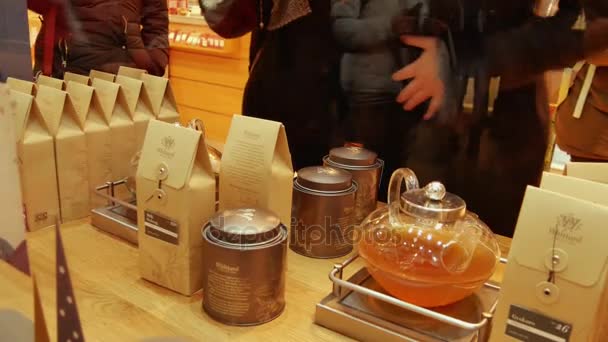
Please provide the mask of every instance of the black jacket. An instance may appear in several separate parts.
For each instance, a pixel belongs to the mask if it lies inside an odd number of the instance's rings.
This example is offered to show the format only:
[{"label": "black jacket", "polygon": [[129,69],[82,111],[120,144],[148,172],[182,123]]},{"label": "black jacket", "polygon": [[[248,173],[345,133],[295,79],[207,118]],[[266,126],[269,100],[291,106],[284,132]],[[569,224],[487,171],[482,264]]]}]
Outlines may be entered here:
[{"label": "black jacket", "polygon": [[[71,0],[66,7],[71,21],[68,32],[55,36],[55,59],[54,75],[60,77],[64,71],[88,75],[91,69],[115,73],[121,65],[146,69],[150,74],[163,75],[168,62],[168,13],[166,0]],[[42,61],[42,50],[46,29],[44,23],[36,42],[36,68],[40,70]]]},{"label": "black jacket", "polygon": [[[532,12],[534,1],[468,0],[462,2],[463,26],[450,22],[457,64],[455,73],[465,77],[482,75],[481,80],[500,75],[500,90],[493,107],[493,112],[486,116],[482,109],[486,104],[483,96],[479,96],[481,106],[472,114],[460,113],[456,125],[446,127],[430,122],[421,123],[417,129],[415,143],[408,160],[404,164],[417,171],[422,184],[435,180],[441,180],[450,191],[461,195],[467,203],[468,209],[476,213],[497,233],[508,236],[513,234],[526,187],[530,185],[538,185],[543,171],[548,144],[549,123],[548,104],[544,82],[543,71],[570,66],[602,46],[608,49],[608,35],[598,39],[596,31],[605,25],[598,17],[608,15],[608,10],[589,18],[590,30],[583,32],[572,29],[582,9],[596,4],[605,7],[603,0],[584,1],[560,0],[560,11],[552,18],[536,18]],[[435,12],[436,17],[448,16],[455,11],[451,10]],[[446,2],[446,6],[453,6],[455,0],[437,0],[437,3]],[[487,101],[487,84],[480,87],[485,96]]]}]

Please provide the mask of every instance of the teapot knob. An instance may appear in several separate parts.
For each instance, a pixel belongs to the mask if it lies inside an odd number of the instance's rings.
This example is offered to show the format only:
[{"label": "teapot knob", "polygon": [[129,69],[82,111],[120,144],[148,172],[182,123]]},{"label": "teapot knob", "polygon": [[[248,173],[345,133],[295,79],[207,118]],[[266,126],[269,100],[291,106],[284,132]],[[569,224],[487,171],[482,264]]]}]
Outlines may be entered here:
[{"label": "teapot knob", "polygon": [[430,199],[435,201],[439,201],[443,200],[446,194],[446,190],[445,186],[441,183],[436,181],[429,183],[424,189],[426,197]]}]

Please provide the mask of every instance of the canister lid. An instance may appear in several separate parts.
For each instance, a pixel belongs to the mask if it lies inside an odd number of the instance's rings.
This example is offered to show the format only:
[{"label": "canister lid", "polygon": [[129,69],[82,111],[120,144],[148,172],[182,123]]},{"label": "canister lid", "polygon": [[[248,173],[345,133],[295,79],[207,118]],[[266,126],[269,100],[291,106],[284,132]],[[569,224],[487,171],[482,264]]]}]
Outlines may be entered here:
[{"label": "canister lid", "polygon": [[281,223],[277,215],[268,210],[257,208],[242,208],[240,209],[232,209],[221,212],[212,217],[209,223],[211,233],[215,239],[229,243],[246,245],[248,244],[261,243],[272,240],[280,234]]},{"label": "canister lid", "polygon": [[330,151],[329,155],[329,159],[333,162],[344,165],[349,166],[371,166],[377,163],[377,153],[366,149],[362,147],[352,146],[342,147],[334,148]]},{"label": "canister lid", "polygon": [[307,167],[297,171],[298,177],[295,181],[301,186],[308,189],[318,191],[344,191],[350,189],[352,185],[352,175],[347,171],[327,166],[315,166],[311,167]]}]

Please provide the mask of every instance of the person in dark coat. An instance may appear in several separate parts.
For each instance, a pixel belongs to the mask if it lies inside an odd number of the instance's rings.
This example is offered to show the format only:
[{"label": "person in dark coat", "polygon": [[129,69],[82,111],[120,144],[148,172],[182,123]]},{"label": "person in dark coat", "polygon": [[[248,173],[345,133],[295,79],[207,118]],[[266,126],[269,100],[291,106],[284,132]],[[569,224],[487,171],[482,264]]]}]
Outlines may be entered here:
[{"label": "person in dark coat", "polygon": [[[420,36],[419,31],[399,32],[405,45],[420,49],[420,57],[395,74],[394,81],[410,80],[396,99],[408,109],[422,105],[423,119],[417,127],[407,158],[400,165],[412,167],[419,175],[423,184],[434,179],[444,181],[450,191],[463,196],[472,210],[481,216],[496,233],[512,235],[526,186],[538,184],[547,147],[548,107],[541,75],[544,70],[568,66],[606,44],[605,10],[591,21],[584,33],[571,30],[580,13],[582,4],[575,0],[562,0],[558,14],[551,18],[537,18],[533,13],[534,1],[470,0],[423,0],[429,3],[429,17],[436,16],[451,29],[451,40],[441,37],[449,52],[456,57],[450,73],[443,73],[445,63],[438,63],[441,55],[437,38]],[[340,92],[334,89],[334,66],[338,59],[336,44],[333,40],[329,2],[317,0],[224,0],[214,5],[205,6],[205,16],[211,27],[225,37],[239,36],[252,31],[251,71],[245,94],[244,113],[285,122],[296,167],[318,163],[328,144],[333,106]],[[471,114],[449,109],[454,99],[459,98],[469,76],[477,79],[476,104]],[[492,76],[501,76],[499,93],[493,104],[493,111],[489,110],[489,83]],[[278,27],[272,25],[273,20],[285,13],[298,13]],[[607,7],[604,0],[583,1],[586,6]]]},{"label": "person in dark coat", "polygon": [[[43,16],[43,26],[36,40],[35,55],[35,70],[42,70],[44,65],[43,58],[43,48],[46,40],[52,41],[54,46],[52,66],[52,76],[62,78],[65,71],[87,75],[93,69],[113,73],[117,73],[119,66],[128,66],[147,70],[150,74],[162,76],[168,63],[169,55],[168,30],[168,13],[166,0],[127,0],[121,1],[99,0],[82,0],[60,1],[29,0],[28,5],[31,9],[38,10]],[[56,19],[58,29],[56,30],[53,38],[46,38],[49,7],[44,5],[45,2],[58,4],[60,10]]]},{"label": "person in dark coat", "polygon": [[399,36],[393,33],[391,22],[396,13],[400,13],[408,4],[412,5],[415,1],[387,0],[332,0],[332,8],[333,32],[342,56],[340,66],[342,90],[345,96],[347,113],[344,117],[344,134],[347,141],[358,143],[377,153],[385,163],[379,193],[379,199],[386,202],[388,184],[391,174],[401,166],[401,161],[406,160],[409,141],[409,133],[421,116],[422,112],[405,111],[396,99],[402,87],[401,83],[393,80],[389,76],[401,68],[403,61],[413,61],[413,54],[408,55],[408,50],[400,47]]},{"label": "person in dark coat", "polygon": [[[583,7],[576,0],[561,0],[556,16],[544,18],[533,15],[533,1],[492,1],[462,1],[461,24],[450,24],[457,67],[451,72],[456,80],[448,81],[440,76],[438,51],[439,39],[414,33],[401,36],[404,43],[422,49],[421,57],[395,74],[395,80],[412,80],[399,96],[398,101],[409,107],[421,104],[431,107],[425,118],[448,116],[453,109],[445,108],[443,96],[450,87],[463,87],[469,77],[474,78],[477,84],[472,112],[466,113],[458,107],[457,118],[449,125],[439,125],[434,119],[421,122],[416,130],[416,138],[406,164],[419,175],[422,184],[434,180],[439,180],[445,183],[449,191],[461,195],[467,203],[469,209],[479,215],[495,233],[512,237],[526,187],[539,184],[546,151],[549,119],[547,96],[542,76],[542,71],[571,65],[607,45],[608,23],[605,18],[608,13],[606,3],[598,0],[583,2],[586,8],[597,7],[584,32],[572,29]],[[500,77],[498,96],[492,101],[489,91],[490,77]],[[430,16],[448,17],[456,11],[451,9],[442,14],[440,8]],[[437,0],[436,4],[447,1],[446,6],[451,6],[456,2],[449,0]]]},{"label": "person in dark coat", "polygon": [[293,163],[295,169],[322,164],[322,157],[327,154],[334,139],[339,140],[334,134],[339,96],[338,69],[339,57],[330,24],[330,2],[325,0],[225,0],[220,2],[205,0],[201,1],[205,17],[211,28],[221,36],[229,38],[241,36],[251,31],[250,64],[250,74],[245,89],[242,114],[282,122],[285,126]]}]

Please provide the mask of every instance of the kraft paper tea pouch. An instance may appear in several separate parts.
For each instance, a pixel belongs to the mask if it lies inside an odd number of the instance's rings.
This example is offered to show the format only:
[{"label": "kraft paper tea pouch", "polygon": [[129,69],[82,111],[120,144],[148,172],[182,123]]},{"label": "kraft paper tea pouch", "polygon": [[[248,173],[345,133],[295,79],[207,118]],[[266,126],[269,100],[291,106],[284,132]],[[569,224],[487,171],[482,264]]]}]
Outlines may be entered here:
[{"label": "kraft paper tea pouch", "polygon": [[2,179],[2,196],[0,196],[0,216],[2,220],[0,227],[0,260],[11,260],[15,251],[25,239],[25,223],[23,215],[22,197],[20,184],[19,167],[19,162],[17,154],[17,150],[15,142],[17,141],[15,132],[17,115],[17,104],[10,95],[10,91],[6,85],[0,83],[0,166],[0,179]]},{"label": "kraft paper tea pouch", "polygon": [[64,84],[63,80],[58,79],[42,75],[39,75],[36,81],[37,85],[42,85],[53,88],[59,90],[63,90],[64,88]]},{"label": "kraft paper tea pouch", "polygon": [[147,71],[142,69],[133,68],[122,66],[120,66],[117,75],[120,75],[132,78],[139,79],[140,79],[142,74],[147,74]]},{"label": "kraft paper tea pouch", "polygon": [[[120,85],[96,78],[91,82],[100,100],[102,109],[109,120],[111,147],[111,163],[112,177],[114,181],[120,180],[128,177],[131,173],[131,161],[136,152],[136,133],[131,111],[128,105],[124,92],[120,90]],[[126,189],[121,188],[122,193],[118,193],[119,197],[126,195]]]},{"label": "kraft paper tea pouch", "polygon": [[54,225],[59,214],[59,202],[54,142],[49,128],[40,111],[34,96],[16,91],[11,91],[11,96],[16,104],[16,128],[17,148],[20,165],[21,186],[28,230],[33,231]]},{"label": "kraft paper tea pouch", "polygon": [[568,163],[566,166],[566,175],[573,177],[591,180],[597,182],[604,183],[608,183],[608,163]]},{"label": "kraft paper tea pouch", "polygon": [[27,81],[9,77],[8,79],[7,77],[7,84],[9,88],[9,89],[22,92],[23,93],[33,95],[35,94],[35,84],[32,82]]},{"label": "kraft paper tea pouch", "polygon": [[109,73],[95,70],[91,70],[89,74],[89,77],[92,81],[97,78],[97,79],[101,79],[110,82],[114,82],[115,77],[116,75]]},{"label": "kraft paper tea pouch", "polygon": [[74,73],[66,72],[64,74],[64,81],[66,84],[70,82],[75,82],[80,83],[85,85],[89,85],[90,83],[90,78],[87,76],[82,75]]},{"label": "kraft paper tea pouch", "polygon": [[112,149],[109,122],[109,118],[102,109],[99,98],[94,88],[74,81],[69,81],[66,86],[66,90],[72,99],[77,112],[81,113],[80,115],[85,118],[84,125],[84,133],[86,141],[87,153],[87,157],[89,209],[98,208],[106,205],[106,200],[96,195],[95,191],[96,187],[100,186],[112,180],[111,163],[111,157]]},{"label": "kraft paper tea pouch", "polygon": [[151,100],[152,109],[157,119],[163,121],[171,123],[179,121],[180,117],[171,85],[168,79],[163,77],[159,77],[147,74],[143,74],[139,77],[144,83],[147,92]]},{"label": "kraft paper tea pouch", "polygon": [[152,111],[150,98],[141,80],[136,79],[121,75],[117,75],[116,78],[115,83],[120,85],[130,109],[133,114],[133,118],[136,135],[136,149],[137,151],[141,150],[145,136],[146,131],[149,121],[155,117]]},{"label": "kraft paper tea pouch", "polygon": [[572,177],[568,177],[547,172],[544,172],[542,178],[540,187],[547,190],[575,197],[606,206],[608,206],[608,184],[605,184],[580,178]]},{"label": "kraft paper tea pouch", "polygon": [[72,98],[67,92],[40,85],[36,98],[43,116],[60,118],[57,128],[54,134],[56,160],[61,216],[64,222],[89,216],[89,206],[88,159],[86,139],[84,129],[87,112],[84,107],[86,104],[81,103],[81,99],[76,97]]},{"label": "kraft paper tea pouch", "polygon": [[276,213],[284,224],[291,224],[291,213],[293,178],[293,168],[284,126],[278,122],[243,116],[234,115],[223,152],[219,186],[219,204],[220,210],[247,207],[260,207],[268,209]]},{"label": "kraft paper tea pouch", "polygon": [[209,159],[206,143],[200,132],[152,119],[148,128],[137,172],[137,190],[139,257],[140,273],[143,278],[183,294],[190,295],[202,288],[202,249],[201,228],[215,212],[215,179]]},{"label": "kraft paper tea pouch", "polygon": [[37,105],[41,112],[43,120],[45,121],[50,133],[54,137],[56,136],[59,126],[63,110],[63,106],[59,106],[59,101],[61,97],[61,91],[54,88],[43,85],[38,85],[35,97]]},{"label": "kraft paper tea pouch", "polygon": [[[608,207],[591,201],[608,197],[608,187],[596,182],[596,194],[590,196],[575,187],[590,188],[590,182],[570,177],[555,178],[542,181],[545,189],[528,187],[513,239],[501,289],[498,305],[494,318],[490,341],[605,341],[606,336],[605,323],[608,319],[608,250],[604,247],[608,237],[606,226],[608,220]],[[560,180],[569,184],[559,184]]]}]

